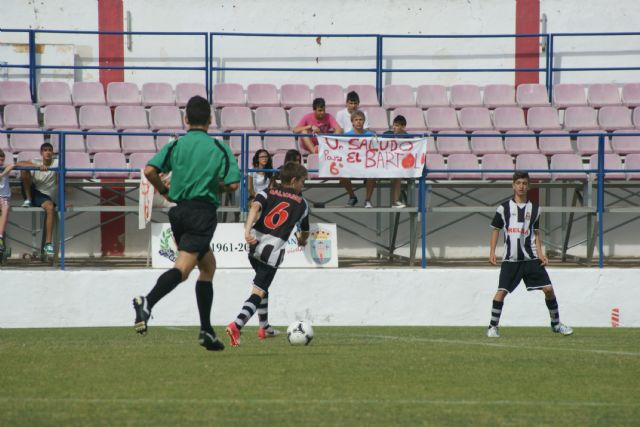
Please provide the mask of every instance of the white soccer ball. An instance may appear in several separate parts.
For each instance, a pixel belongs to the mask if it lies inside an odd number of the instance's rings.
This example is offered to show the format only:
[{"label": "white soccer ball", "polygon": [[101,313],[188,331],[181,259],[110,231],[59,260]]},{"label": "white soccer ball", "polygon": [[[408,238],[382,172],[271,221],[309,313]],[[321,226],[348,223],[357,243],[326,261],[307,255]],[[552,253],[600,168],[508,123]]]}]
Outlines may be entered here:
[{"label": "white soccer ball", "polygon": [[312,340],[314,336],[314,332],[311,324],[307,323],[303,321],[296,321],[287,328],[287,339],[291,345],[308,345]]}]

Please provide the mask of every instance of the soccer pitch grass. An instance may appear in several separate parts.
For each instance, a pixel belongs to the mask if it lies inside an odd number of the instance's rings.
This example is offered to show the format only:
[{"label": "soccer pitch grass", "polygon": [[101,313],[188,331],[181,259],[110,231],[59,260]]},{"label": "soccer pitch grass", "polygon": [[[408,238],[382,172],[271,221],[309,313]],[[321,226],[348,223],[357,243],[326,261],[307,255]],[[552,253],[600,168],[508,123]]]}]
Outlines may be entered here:
[{"label": "soccer pitch grass", "polygon": [[255,328],[245,328],[241,348],[228,347],[222,352],[208,352],[197,344],[197,328],[171,328],[151,325],[148,336],[139,337],[129,328],[0,329],[0,426],[137,425],[295,426],[486,425],[561,425],[565,426],[612,425],[638,425],[640,421],[640,329],[577,328],[574,336],[564,337],[551,333],[549,328],[501,328],[502,338],[491,340],[484,336],[485,328],[421,327],[315,327],[315,339],[309,347],[291,347],[284,336],[262,342],[257,339]]}]

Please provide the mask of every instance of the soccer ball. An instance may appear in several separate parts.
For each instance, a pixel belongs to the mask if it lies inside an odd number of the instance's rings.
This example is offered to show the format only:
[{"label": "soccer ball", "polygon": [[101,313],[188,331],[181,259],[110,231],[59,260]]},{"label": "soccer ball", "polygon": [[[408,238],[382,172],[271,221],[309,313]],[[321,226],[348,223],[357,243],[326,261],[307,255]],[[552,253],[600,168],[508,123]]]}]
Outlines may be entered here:
[{"label": "soccer ball", "polygon": [[307,323],[303,321],[296,321],[287,328],[287,339],[291,345],[308,345],[312,341],[314,334],[311,324]]}]

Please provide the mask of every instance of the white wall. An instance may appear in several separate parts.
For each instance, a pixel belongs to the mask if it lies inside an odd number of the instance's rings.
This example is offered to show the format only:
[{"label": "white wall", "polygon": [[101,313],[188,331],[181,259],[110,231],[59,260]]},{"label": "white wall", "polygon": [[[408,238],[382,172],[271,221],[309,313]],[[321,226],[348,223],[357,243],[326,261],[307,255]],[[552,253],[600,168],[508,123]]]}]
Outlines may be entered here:
[{"label": "white wall", "polygon": [[[490,313],[491,301],[497,287],[499,269],[413,269],[279,270],[270,293],[270,321],[277,326],[286,325],[297,319],[309,320],[316,325],[424,325],[487,326]],[[34,327],[129,326],[133,323],[132,297],[149,292],[161,272],[150,270],[12,271],[0,271],[0,324],[1,328]],[[638,269],[551,269],[549,273],[555,288],[563,322],[576,327],[610,327],[612,308],[620,309],[620,326],[640,327],[640,287],[636,286]],[[249,292],[253,271],[247,270],[218,270],[214,281],[215,293],[212,323],[223,326],[235,318]],[[198,325],[198,318],[193,287],[196,277],[195,272],[188,281],[180,285],[154,308],[151,325]],[[501,326],[548,326],[549,318],[542,292],[525,292],[523,285],[507,298],[502,317]]]}]

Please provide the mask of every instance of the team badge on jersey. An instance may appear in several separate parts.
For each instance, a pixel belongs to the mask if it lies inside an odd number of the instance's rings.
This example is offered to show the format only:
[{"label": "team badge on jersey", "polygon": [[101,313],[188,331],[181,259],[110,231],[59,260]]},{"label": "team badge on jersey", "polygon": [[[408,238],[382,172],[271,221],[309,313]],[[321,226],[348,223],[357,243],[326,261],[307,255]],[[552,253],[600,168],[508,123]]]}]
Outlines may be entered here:
[{"label": "team badge on jersey", "polygon": [[318,228],[318,230],[312,232],[310,235],[309,241],[312,259],[313,259],[315,263],[322,265],[328,263],[331,259],[332,255],[331,248],[331,235],[329,231]]}]

